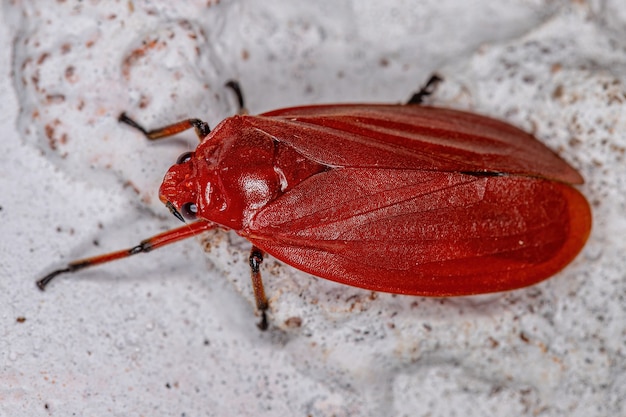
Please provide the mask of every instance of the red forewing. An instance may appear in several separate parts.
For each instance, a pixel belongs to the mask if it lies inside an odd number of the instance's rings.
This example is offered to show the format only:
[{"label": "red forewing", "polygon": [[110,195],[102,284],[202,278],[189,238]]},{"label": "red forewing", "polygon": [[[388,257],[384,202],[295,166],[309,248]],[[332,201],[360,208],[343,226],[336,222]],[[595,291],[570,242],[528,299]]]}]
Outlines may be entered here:
[{"label": "red forewing", "polygon": [[249,123],[294,148],[313,160],[332,166],[413,169],[453,172],[498,172],[542,177],[571,184],[583,183],[582,177],[563,160],[529,134],[511,125],[484,116],[455,110],[420,106],[380,105],[321,105],[282,109],[249,118]]},{"label": "red forewing", "polygon": [[[507,290],[530,285],[559,271],[577,254],[587,238],[590,220],[587,202],[580,193],[566,185],[541,179],[518,177],[476,177],[464,174],[394,170],[339,169],[315,176],[258,213],[251,225],[248,238],[256,245],[297,268],[328,279],[368,289],[419,295],[460,295]],[[345,189],[354,191],[346,196]]]},{"label": "red forewing", "polygon": [[363,288],[398,293],[434,296],[462,295],[506,290],[531,285],[561,270],[580,251],[589,233],[591,222],[590,209],[584,197],[568,184],[583,182],[580,174],[530,135],[512,126],[486,117],[457,111],[416,106],[358,105],[304,107],[280,110],[245,119],[248,126],[271,137],[282,145],[291,147],[304,157],[329,167],[326,171],[312,175],[258,211],[239,233],[273,256],[314,275]]}]

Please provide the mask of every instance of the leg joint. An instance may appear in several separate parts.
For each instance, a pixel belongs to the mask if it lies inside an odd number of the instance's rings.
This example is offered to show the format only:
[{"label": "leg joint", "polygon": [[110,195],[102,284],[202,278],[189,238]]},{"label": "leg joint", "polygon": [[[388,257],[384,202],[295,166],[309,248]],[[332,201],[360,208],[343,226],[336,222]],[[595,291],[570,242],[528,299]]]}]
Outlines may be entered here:
[{"label": "leg joint", "polygon": [[257,249],[253,249],[250,254],[249,260],[249,264],[253,273],[258,273],[260,268],[260,266],[263,261],[263,252]]}]

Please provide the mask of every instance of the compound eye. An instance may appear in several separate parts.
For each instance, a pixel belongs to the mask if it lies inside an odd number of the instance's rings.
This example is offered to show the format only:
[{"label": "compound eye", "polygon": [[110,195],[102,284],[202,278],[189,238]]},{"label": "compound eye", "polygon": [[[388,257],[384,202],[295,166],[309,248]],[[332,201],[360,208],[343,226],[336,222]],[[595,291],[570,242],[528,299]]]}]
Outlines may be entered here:
[{"label": "compound eye", "polygon": [[194,153],[195,152],[185,152],[179,156],[176,162],[176,164],[182,164],[188,161],[193,157]]},{"label": "compound eye", "polygon": [[197,216],[198,209],[196,204],[192,202],[184,203],[181,207],[181,213],[184,218],[188,220],[196,220]]}]

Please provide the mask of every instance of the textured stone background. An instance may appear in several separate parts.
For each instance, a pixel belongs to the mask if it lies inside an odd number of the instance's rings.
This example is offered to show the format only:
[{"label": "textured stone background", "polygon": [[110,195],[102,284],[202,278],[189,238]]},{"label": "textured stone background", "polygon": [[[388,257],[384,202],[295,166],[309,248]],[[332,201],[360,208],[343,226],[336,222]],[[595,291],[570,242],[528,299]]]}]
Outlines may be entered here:
[{"label": "textured stone background", "polygon": [[[489,0],[388,1],[278,0],[63,2],[5,0],[0,11],[0,96],[0,405],[1,416],[57,415],[298,416],[617,416],[626,413],[626,295],[625,148],[626,15],[621,1]],[[485,113],[531,131],[579,170],[587,180],[582,189],[594,208],[594,228],[587,247],[565,271],[538,286],[504,294],[450,299],[429,299],[376,294],[316,279],[268,258],[263,271],[272,306],[270,332],[257,331],[246,260],[250,245],[233,235],[219,234],[60,279],[41,294],[33,281],[69,260],[133,245],[143,238],[179,225],[156,198],[160,179],[179,154],[196,146],[193,133],[162,143],[149,143],[115,119],[124,109],[151,128],[187,117],[205,117],[212,126],[235,111],[235,103],[223,85],[231,77],[240,80],[252,113],[293,105],[327,102],[401,102],[435,70],[446,78],[433,103]]]}]

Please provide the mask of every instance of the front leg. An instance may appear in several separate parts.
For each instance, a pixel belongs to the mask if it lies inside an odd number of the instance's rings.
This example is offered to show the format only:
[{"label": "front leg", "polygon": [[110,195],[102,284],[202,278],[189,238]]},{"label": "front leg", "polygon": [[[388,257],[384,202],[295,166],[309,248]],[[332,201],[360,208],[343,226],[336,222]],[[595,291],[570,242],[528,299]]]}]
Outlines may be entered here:
[{"label": "front leg", "polygon": [[432,94],[435,90],[438,84],[444,80],[436,74],[433,74],[420,90],[413,94],[406,104],[409,105],[418,105],[423,104],[424,98]]}]

